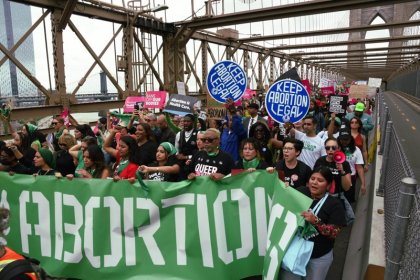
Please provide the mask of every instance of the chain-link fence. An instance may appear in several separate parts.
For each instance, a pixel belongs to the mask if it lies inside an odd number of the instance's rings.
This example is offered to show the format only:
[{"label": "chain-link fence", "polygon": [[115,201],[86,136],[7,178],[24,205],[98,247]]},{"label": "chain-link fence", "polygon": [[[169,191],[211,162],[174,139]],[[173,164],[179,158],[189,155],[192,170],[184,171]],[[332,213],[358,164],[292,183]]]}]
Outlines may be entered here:
[{"label": "chain-link fence", "polygon": [[[381,136],[379,153],[383,154],[380,183],[376,194],[384,196],[385,218],[385,248],[387,264],[385,279],[420,279],[420,214],[419,210],[420,190],[416,184],[415,180],[411,180],[412,185],[408,187],[408,191],[403,191],[407,185],[402,183],[403,179],[408,177],[414,179],[414,175],[401,144],[397,133],[393,125],[385,102],[382,95],[379,95],[377,106],[379,110]],[[410,205],[405,214],[400,214],[401,207],[408,207],[404,203]],[[403,224],[407,224],[408,228],[401,228]]]}]

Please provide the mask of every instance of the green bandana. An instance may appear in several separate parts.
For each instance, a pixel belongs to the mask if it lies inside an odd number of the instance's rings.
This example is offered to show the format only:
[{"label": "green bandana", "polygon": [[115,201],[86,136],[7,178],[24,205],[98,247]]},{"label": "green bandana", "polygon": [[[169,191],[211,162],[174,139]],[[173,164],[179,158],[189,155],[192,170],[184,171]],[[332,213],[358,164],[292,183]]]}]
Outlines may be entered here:
[{"label": "green bandana", "polygon": [[177,152],[177,150],[174,145],[168,142],[163,142],[159,145],[162,146],[164,149],[168,154],[168,156],[175,155]]},{"label": "green bandana", "polygon": [[249,161],[248,161],[244,159],[243,160],[243,165],[244,169],[247,169],[252,168],[256,169],[260,162],[261,161],[257,158],[255,158],[253,159]]},{"label": "green bandana", "polygon": [[41,147],[38,151],[41,156],[44,160],[45,163],[51,168],[55,168],[54,159],[52,152],[50,150],[42,148]]},{"label": "green bandana", "polygon": [[26,125],[28,129],[28,133],[31,134],[35,132],[38,128],[37,126],[30,123],[27,123]]},{"label": "green bandana", "polygon": [[128,166],[129,162],[128,160],[123,160],[125,161],[120,161],[120,162],[117,167],[115,171],[116,171],[114,175],[118,175],[121,174],[122,171]]}]

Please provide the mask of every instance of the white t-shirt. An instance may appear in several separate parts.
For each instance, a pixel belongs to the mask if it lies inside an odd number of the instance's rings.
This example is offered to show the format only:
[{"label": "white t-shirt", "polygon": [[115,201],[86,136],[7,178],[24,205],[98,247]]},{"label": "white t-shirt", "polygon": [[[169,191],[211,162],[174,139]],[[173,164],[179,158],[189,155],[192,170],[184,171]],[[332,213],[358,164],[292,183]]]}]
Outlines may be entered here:
[{"label": "white t-shirt", "polygon": [[[328,131],[324,130],[322,131],[321,131],[317,134],[318,138],[319,136],[323,141],[324,144],[325,142],[328,138]],[[333,133],[333,137],[336,139],[337,139],[339,135],[339,131],[337,131],[334,135]]]},{"label": "white t-shirt", "polygon": [[301,153],[298,158],[300,160],[306,164],[313,170],[316,160],[322,156],[326,155],[325,147],[324,146],[324,142],[321,138],[317,136],[311,137],[306,136],[306,134],[297,130],[295,130],[295,138],[302,141],[304,144],[304,146]]},{"label": "white t-shirt", "polygon": [[355,169],[356,164],[360,164],[363,165],[364,163],[364,161],[362,153],[358,147],[356,147],[356,149],[353,154],[347,155],[346,154],[346,158],[347,162],[349,162],[351,169],[351,175],[355,175],[356,173],[356,167]]}]

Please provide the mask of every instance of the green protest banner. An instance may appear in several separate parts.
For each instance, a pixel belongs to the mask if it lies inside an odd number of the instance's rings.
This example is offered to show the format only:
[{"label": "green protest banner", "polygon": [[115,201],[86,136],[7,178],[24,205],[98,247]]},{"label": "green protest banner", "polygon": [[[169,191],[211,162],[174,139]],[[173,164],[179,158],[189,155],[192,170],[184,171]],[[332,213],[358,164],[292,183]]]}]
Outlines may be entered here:
[{"label": "green protest banner", "polygon": [[268,174],[265,170],[251,173],[244,173],[215,182],[206,177],[199,177],[192,181],[169,183],[145,181],[150,191],[146,192],[138,185],[123,181],[91,179],[60,179],[48,176],[9,175],[0,171],[0,205],[11,210],[10,228],[7,237],[8,245],[17,251],[39,260],[49,275],[85,279],[237,279],[255,275],[265,275],[267,279],[275,279],[282,257],[298,226],[303,224],[302,211],[309,208],[311,200],[293,189],[285,187],[275,174]]}]

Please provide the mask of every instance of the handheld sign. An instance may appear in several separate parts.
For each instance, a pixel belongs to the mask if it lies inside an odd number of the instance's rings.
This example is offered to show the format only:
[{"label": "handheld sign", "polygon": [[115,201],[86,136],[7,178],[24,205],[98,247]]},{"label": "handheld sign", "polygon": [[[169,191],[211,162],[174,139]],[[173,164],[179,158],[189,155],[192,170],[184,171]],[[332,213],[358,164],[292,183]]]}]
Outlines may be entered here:
[{"label": "handheld sign", "polygon": [[228,98],[232,99],[234,102],[240,99],[244,93],[247,85],[247,81],[246,74],[242,68],[236,63],[232,61],[220,61],[211,68],[208,74],[207,79],[207,88],[210,95],[217,101],[221,103],[225,103]]},{"label": "handheld sign", "polygon": [[271,118],[280,123],[284,123],[288,121],[294,123],[303,119],[309,111],[310,101],[310,97],[304,86],[300,83],[293,80],[280,80],[272,85],[267,92],[265,99],[265,107]]},{"label": "handheld sign", "polygon": [[329,108],[329,112],[339,114],[345,114],[346,112],[348,100],[348,96],[345,96],[334,95],[330,96]]}]

